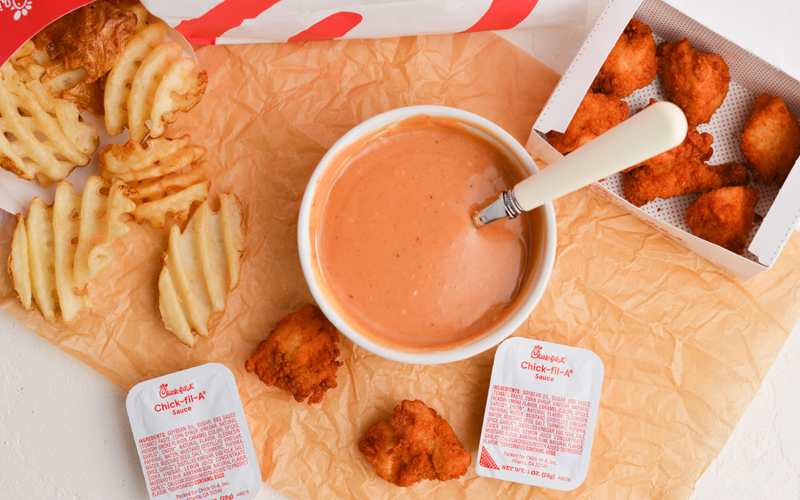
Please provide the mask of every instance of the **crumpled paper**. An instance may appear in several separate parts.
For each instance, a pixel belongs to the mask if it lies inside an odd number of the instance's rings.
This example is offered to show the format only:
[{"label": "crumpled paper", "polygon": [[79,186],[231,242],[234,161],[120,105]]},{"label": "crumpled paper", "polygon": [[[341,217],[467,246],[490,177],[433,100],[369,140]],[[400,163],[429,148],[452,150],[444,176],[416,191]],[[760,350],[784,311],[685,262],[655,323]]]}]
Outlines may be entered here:
[{"label": "crumpled paper", "polygon": [[[68,326],[46,323],[39,312],[27,312],[19,305],[6,272],[0,279],[0,307],[58,347],[87,363],[125,390],[143,380],[212,361],[226,364],[235,374],[265,482],[293,499],[348,498],[375,500],[394,498],[554,498],[689,498],[695,482],[723,446],[800,315],[800,237],[793,235],[774,268],[744,284],[585,189],[557,200],[558,248],[553,276],[541,302],[517,335],[590,349],[604,361],[605,376],[588,479],[574,492],[561,492],[479,477],[472,466],[464,478],[443,483],[431,481],[400,489],[378,478],[356,446],[366,429],[387,416],[402,399],[421,399],[445,417],[475,460],[494,350],[460,362],[436,366],[404,365],[375,356],[342,337],[338,384],[319,405],[298,404],[288,393],[264,385],[244,369],[244,362],[281,317],[312,300],[297,255],[296,220],[306,183],[325,150],[354,125],[385,110],[412,104],[442,104],[466,109],[496,122],[523,143],[559,76],[495,34],[476,34],[291,44],[201,47],[196,55],[211,79],[204,101],[168,130],[171,137],[190,132],[194,144],[206,147],[213,170],[212,194],[232,191],[244,202],[248,233],[240,286],[229,295],[227,310],[212,321],[212,333],[193,350],[182,345],[163,326],[157,308],[157,279],[168,232],[134,224],[132,233],[114,244],[119,254],[105,274],[88,286],[94,307]],[[14,222],[10,217],[0,232],[0,261],[7,259]]]}]

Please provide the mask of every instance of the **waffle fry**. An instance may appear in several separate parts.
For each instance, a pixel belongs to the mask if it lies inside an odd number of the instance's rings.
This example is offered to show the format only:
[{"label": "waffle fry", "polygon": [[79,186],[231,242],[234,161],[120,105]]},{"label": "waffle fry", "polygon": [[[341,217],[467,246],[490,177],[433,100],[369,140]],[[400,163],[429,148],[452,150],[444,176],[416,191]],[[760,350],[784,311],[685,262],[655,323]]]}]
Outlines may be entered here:
[{"label": "waffle fry", "polygon": [[156,46],[163,42],[166,35],[166,23],[156,23],[134,34],[128,41],[120,58],[108,74],[104,96],[105,122],[108,133],[112,136],[121,134],[128,122],[128,115],[127,106],[130,93],[130,87],[138,70],[138,66]]},{"label": "waffle fry", "polygon": [[[196,62],[189,58],[181,58],[182,48],[178,42],[164,42],[167,26],[163,23],[156,23],[146,27],[130,38],[121,57],[109,74],[105,92],[106,128],[111,136],[118,135],[128,125],[132,140],[141,143],[148,134],[152,137],[161,137],[167,124],[175,121],[178,111],[187,112],[200,101],[207,85],[207,72],[196,72]],[[147,129],[146,120],[151,120],[152,129]]]},{"label": "waffle fry", "polygon": [[170,172],[161,172],[151,175],[147,170],[153,167],[173,162],[177,153],[183,149],[187,149],[190,139],[190,135],[185,135],[179,138],[171,138],[148,139],[143,146],[133,141],[128,141],[125,145],[115,144],[104,147],[99,156],[101,167],[101,175],[108,179],[113,176],[119,177],[127,182],[146,179],[181,169],[205,154],[205,148],[193,148],[199,156],[179,168],[162,167]]},{"label": "waffle fry", "polygon": [[157,200],[147,202],[140,205],[132,212],[137,222],[141,223],[147,220],[153,226],[157,228],[163,228],[166,223],[166,218],[169,214],[175,221],[183,221],[188,218],[190,209],[193,204],[204,202],[208,196],[210,185],[210,180],[194,185],[177,193],[169,195]]},{"label": "waffle fry", "polygon": [[26,84],[34,80],[39,80],[49,91],[53,97],[74,103],[81,110],[87,110],[96,116],[102,116],[104,112],[103,107],[103,91],[99,80],[87,84],[86,79],[88,74],[86,68],[80,67],[69,71],[63,59],[51,60],[45,49],[36,49],[32,41],[28,41],[11,59],[12,64]]},{"label": "waffle fry", "polygon": [[[25,233],[27,237],[27,245],[14,245],[12,249],[9,267],[17,273],[11,276],[15,286],[28,280],[31,284],[32,296],[46,320],[50,322],[55,322],[57,318],[58,302],[53,254],[54,242],[53,221],[53,211],[40,198],[34,198],[31,202],[27,219],[19,220],[15,232],[14,239],[22,238]],[[28,248],[28,269],[22,268],[23,256],[13,253],[13,249],[20,249],[24,246]],[[22,296],[21,289],[17,289],[18,296]]]},{"label": "waffle fry", "polygon": [[174,172],[152,180],[146,181],[142,181],[136,184],[136,195],[129,198],[135,201],[144,203],[147,200],[159,200],[195,185],[201,183],[208,168],[208,162],[202,161],[183,171]]},{"label": "waffle fry", "polygon": [[119,219],[123,213],[132,213],[136,206],[128,197],[134,191],[119,180],[111,183],[97,176],[91,176],[85,185],[81,207],[81,214],[91,215],[82,217],[77,249],[75,259],[75,278],[77,287],[82,288],[90,281],[100,275],[110,264],[114,256],[112,245],[114,241],[130,232],[130,228]]},{"label": "waffle fry", "polygon": [[142,30],[148,26],[148,20],[149,14],[145,7],[141,3],[137,2],[122,2],[121,6],[123,10],[134,12],[137,17],[137,23],[133,33],[137,33]]},{"label": "waffle fry", "polygon": [[153,108],[151,100],[165,80],[165,76],[172,66],[180,57],[182,53],[182,46],[176,42],[165,42],[155,47],[143,61],[136,74],[132,83],[127,105],[128,113],[128,123],[131,139],[141,143],[148,134],[148,128],[145,122],[149,119]]},{"label": "waffle fry", "polygon": [[11,251],[8,261],[8,272],[12,278],[13,286],[24,308],[29,311],[33,311],[32,298],[32,285],[29,271],[30,267],[28,238],[26,224],[25,220],[20,213],[16,215],[17,223],[16,228],[13,235]]},{"label": "waffle fry", "polygon": [[159,137],[163,134],[167,124],[172,123],[176,120],[178,111],[186,112],[195,106],[203,96],[207,83],[207,74],[204,70],[196,74],[197,64],[193,59],[184,58],[175,62],[169,69],[158,88],[155,94],[150,117],[151,121],[150,136]]},{"label": "waffle fry", "polygon": [[200,205],[182,234],[177,224],[171,228],[167,253],[163,257],[163,265],[159,280],[159,308],[166,327],[182,342],[190,347],[196,346],[193,331],[204,337],[209,336],[208,325],[211,316],[225,310],[228,293],[239,284],[240,260],[244,247],[245,230],[241,206],[233,194],[225,194],[220,197],[220,211],[212,213],[207,202]]},{"label": "waffle fry", "polygon": [[32,199],[27,220],[18,214],[8,267],[16,291],[24,307],[33,311],[33,300],[47,320],[55,323],[59,310],[65,323],[70,323],[80,311],[90,307],[90,300],[82,292],[88,282],[99,275],[110,263],[113,258],[112,241],[131,231],[119,217],[124,213],[131,213],[136,205],[126,197],[131,194],[131,189],[120,181],[110,183],[97,176],[91,176],[82,195],[75,194],[71,183],[64,181],[57,186],[54,204],[51,208],[38,198]]},{"label": "waffle fry", "polygon": [[155,227],[164,227],[167,215],[171,215],[175,220],[186,220],[192,205],[203,202],[207,198],[210,182],[202,182],[208,166],[206,162],[200,160],[207,150],[203,148],[189,146],[190,136],[185,135],[179,138],[148,138],[144,146],[132,140],[124,145],[115,144],[107,146],[100,152],[101,175],[108,180],[119,179],[132,186],[137,193],[129,198],[139,205],[133,213],[138,223],[148,221]]},{"label": "waffle fry", "polygon": [[36,179],[45,187],[68,176],[75,167],[87,165],[91,155],[97,148],[99,141],[98,130],[80,120],[80,110],[75,104],[54,97],[44,88],[39,80],[32,80],[26,84],[10,62],[0,67],[0,166],[26,180]]},{"label": "waffle fry", "polygon": [[75,317],[79,311],[90,306],[89,297],[76,295],[75,290],[82,288],[76,286],[74,269],[76,250],[81,222],[81,195],[75,194],[71,183],[64,181],[58,184],[53,207],[54,261],[56,288],[62,316],[65,323],[69,324]]}]

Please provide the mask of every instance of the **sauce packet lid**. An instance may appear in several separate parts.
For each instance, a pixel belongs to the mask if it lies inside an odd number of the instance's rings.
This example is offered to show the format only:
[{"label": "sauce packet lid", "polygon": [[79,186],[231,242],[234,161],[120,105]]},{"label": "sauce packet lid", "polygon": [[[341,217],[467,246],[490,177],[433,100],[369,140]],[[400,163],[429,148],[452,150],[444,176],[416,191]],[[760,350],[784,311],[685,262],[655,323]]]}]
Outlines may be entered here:
[{"label": "sauce packet lid", "polygon": [[477,475],[565,491],[572,490],[581,485],[587,476],[604,372],[602,361],[596,354],[588,350],[524,338],[512,338],[503,342],[496,351],[481,434],[476,470]]},{"label": "sauce packet lid", "polygon": [[228,368],[221,364],[211,363],[142,382],[133,387],[127,396],[126,405],[137,449],[151,499],[166,500],[245,500],[253,498],[261,487],[261,475],[234,376]]}]

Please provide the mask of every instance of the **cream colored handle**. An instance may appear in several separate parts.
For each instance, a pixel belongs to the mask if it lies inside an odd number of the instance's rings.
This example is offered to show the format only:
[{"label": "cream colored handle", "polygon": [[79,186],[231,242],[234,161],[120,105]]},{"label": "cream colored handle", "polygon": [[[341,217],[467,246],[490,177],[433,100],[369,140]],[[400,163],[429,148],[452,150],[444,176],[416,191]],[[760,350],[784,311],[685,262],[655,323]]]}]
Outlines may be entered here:
[{"label": "cream colored handle", "polygon": [[659,102],[652,105],[541,171],[515,185],[513,191],[516,200],[525,211],[531,210],[553,200],[671,149],[682,143],[686,136],[688,129],[687,121],[683,112],[674,104],[667,102]]}]

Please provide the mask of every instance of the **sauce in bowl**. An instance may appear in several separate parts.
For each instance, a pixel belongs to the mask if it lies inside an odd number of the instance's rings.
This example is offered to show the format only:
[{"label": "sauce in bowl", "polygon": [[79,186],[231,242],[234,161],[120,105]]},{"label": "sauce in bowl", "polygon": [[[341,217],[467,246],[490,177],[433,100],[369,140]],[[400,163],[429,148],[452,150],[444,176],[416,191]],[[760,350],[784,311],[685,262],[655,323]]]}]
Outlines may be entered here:
[{"label": "sauce in bowl", "polygon": [[333,159],[313,201],[319,216],[310,228],[319,271],[327,288],[323,293],[335,299],[339,310],[366,336],[376,342],[412,350],[445,348],[478,338],[506,318],[528,285],[543,235],[542,219],[537,212],[495,222],[477,231],[469,216],[496,199],[499,194],[524,178],[520,165],[497,145],[454,119],[422,115],[412,117],[384,128],[352,144]]}]

